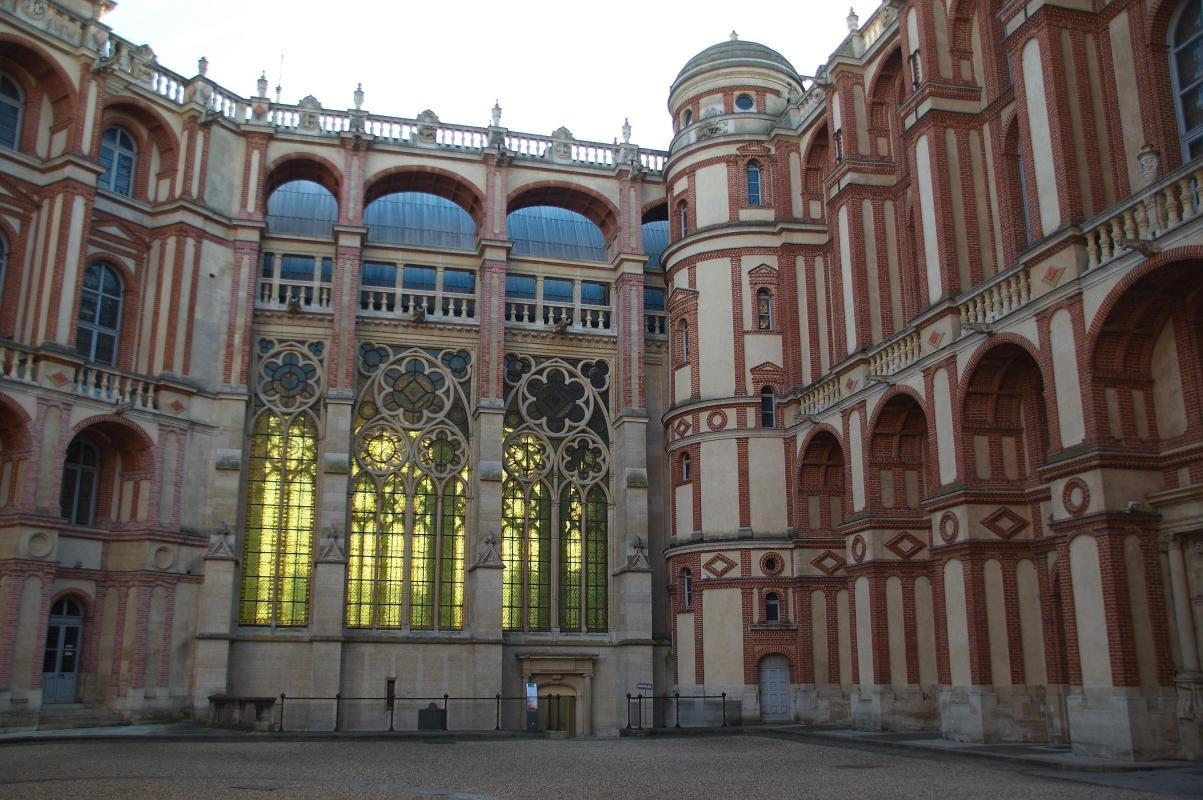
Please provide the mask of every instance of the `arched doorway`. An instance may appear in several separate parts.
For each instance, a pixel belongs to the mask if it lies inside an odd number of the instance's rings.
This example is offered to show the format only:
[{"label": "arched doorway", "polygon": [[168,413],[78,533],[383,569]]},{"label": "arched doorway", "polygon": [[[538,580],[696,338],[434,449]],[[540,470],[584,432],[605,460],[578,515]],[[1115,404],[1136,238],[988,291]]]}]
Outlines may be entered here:
[{"label": "arched doorway", "polygon": [[43,665],[43,704],[62,704],[75,702],[83,638],[83,613],[80,605],[74,598],[65,597],[58,600],[51,609],[47,632]]},{"label": "arched doorway", "polygon": [[769,655],[760,662],[760,702],[761,720],[766,721],[787,721],[791,720],[789,661],[784,655]]}]

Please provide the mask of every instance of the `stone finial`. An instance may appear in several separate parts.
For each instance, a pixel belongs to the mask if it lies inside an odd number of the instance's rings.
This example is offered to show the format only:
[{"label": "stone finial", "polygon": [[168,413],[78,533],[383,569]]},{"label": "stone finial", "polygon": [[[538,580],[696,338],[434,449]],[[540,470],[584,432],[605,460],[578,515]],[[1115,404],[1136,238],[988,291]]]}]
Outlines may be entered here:
[{"label": "stone finial", "polygon": [[364,99],[364,93],[362,89],[362,83],[358,83],[356,89],[353,94],[353,99],[355,110],[362,110]]},{"label": "stone finial", "polygon": [[729,41],[738,41],[739,37],[736,31],[733,29],[729,36]]},{"label": "stone finial", "polygon": [[859,30],[859,18],[854,8],[850,8],[847,18],[847,26],[850,33],[857,33]]},{"label": "stone finial", "polygon": [[268,80],[265,71],[263,71],[257,81],[257,97],[265,97],[268,89]]},{"label": "stone finial", "polygon": [[491,123],[493,127],[500,127],[501,116],[502,114],[502,109],[499,103],[499,99],[497,99],[491,110]]},{"label": "stone finial", "polygon": [[624,123],[622,127],[623,143],[626,144],[630,144],[630,141],[632,129],[628,118],[624,118]]},{"label": "stone finial", "polygon": [[198,71],[198,75],[204,77],[207,73],[208,64],[209,64],[207,57],[203,56],[198,60],[197,67]]}]

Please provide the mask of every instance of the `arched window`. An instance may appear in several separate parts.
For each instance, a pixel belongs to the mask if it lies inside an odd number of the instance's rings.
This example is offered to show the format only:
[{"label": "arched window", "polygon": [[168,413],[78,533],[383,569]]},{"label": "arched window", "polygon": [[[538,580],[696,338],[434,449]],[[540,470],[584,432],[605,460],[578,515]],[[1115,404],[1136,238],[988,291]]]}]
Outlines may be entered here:
[{"label": "arched window", "polygon": [[767,289],[759,289],[756,294],[757,304],[757,330],[766,331],[772,330],[772,297],[771,292]]},{"label": "arched window", "polygon": [[338,218],[338,202],[333,194],[321,184],[313,180],[297,179],[281,184],[269,196],[267,204],[267,223],[268,233],[273,235],[290,234],[306,236],[329,237]]},{"label": "arched window", "polygon": [[692,480],[691,461],[691,457],[689,453],[683,453],[680,458],[680,478],[681,482],[688,482]]},{"label": "arched window", "polygon": [[76,350],[88,360],[111,365],[116,363],[118,351],[118,335],[122,311],[122,282],[116,270],[102,262],[88,264],[85,270],[81,294],[76,339]]},{"label": "arched window", "polygon": [[471,249],[475,246],[476,226],[471,216],[456,203],[437,195],[422,192],[406,191],[381,196],[369,203],[364,211],[364,222],[368,229],[367,241],[394,244],[407,244],[459,249]]},{"label": "arched window", "polygon": [[19,85],[8,75],[0,72],[0,147],[14,149],[18,148],[23,112],[24,99]]},{"label": "arched window", "polygon": [[762,389],[760,394],[761,400],[761,424],[763,428],[776,428],[775,397],[773,388],[767,386]]},{"label": "arched window", "polygon": [[1171,27],[1170,44],[1171,50],[1170,61],[1184,157],[1189,160],[1203,152],[1203,0],[1189,0],[1182,5],[1175,22]]},{"label": "arched window", "polygon": [[781,611],[781,600],[779,594],[772,592],[766,596],[765,603],[765,623],[776,623],[780,622],[782,618]]},{"label": "arched window", "polygon": [[72,525],[92,527],[94,520],[100,465],[100,454],[96,447],[86,440],[76,439],[68,448],[64,465],[60,498],[62,515]]},{"label": "arched window", "polygon": [[691,109],[686,109],[682,116],[682,128],[687,127],[692,124],[693,120],[693,115]]},{"label": "arched window", "polygon": [[688,362],[690,358],[690,352],[689,329],[687,322],[683,321],[678,325],[678,338],[680,358],[681,362]]},{"label": "arched window", "polygon": [[502,589],[502,628],[506,631],[543,631],[604,632],[608,625],[608,578],[607,555],[609,504],[609,364],[604,361],[541,359],[510,354],[506,358],[506,411],[504,422],[501,559],[505,566]]},{"label": "arched window", "polygon": [[645,264],[645,270],[662,271],[664,267],[661,258],[663,252],[669,244],[669,225],[667,219],[645,222],[642,226],[642,236],[644,252],[649,258]]},{"label": "arched window", "polygon": [[606,260],[604,233],[590,218],[574,211],[554,206],[532,206],[512,211],[506,219],[514,254],[589,261],[602,261]]},{"label": "arched window", "polygon": [[693,599],[692,594],[692,574],[690,569],[686,568],[681,571],[680,576],[681,600],[681,606],[684,608],[691,608]]},{"label": "arched window", "polygon": [[354,423],[355,451],[351,467],[352,499],[347,588],[347,626],[356,628],[461,630],[463,626],[465,556],[469,470],[469,421],[466,391],[471,363],[467,352],[411,349],[364,343],[359,358],[360,397]]},{"label": "arched window", "polygon": [[320,360],[324,349],[320,342],[278,344],[267,339],[258,341],[256,413],[250,432],[239,619],[241,625],[276,626],[303,626],[308,624],[313,540],[316,531],[318,452],[323,384]]},{"label": "arched window", "polygon": [[683,238],[687,236],[689,231],[688,220],[688,209],[686,203],[681,203],[678,207],[679,238]]},{"label": "arched window", "polygon": [[747,199],[749,205],[760,205],[762,200],[761,191],[761,169],[759,163],[754,160],[748,162],[746,167]]},{"label": "arched window", "polygon": [[100,161],[105,170],[99,181],[99,187],[123,196],[131,196],[134,170],[137,156],[135,142],[131,135],[118,126],[110,126],[104,130],[101,142]]}]

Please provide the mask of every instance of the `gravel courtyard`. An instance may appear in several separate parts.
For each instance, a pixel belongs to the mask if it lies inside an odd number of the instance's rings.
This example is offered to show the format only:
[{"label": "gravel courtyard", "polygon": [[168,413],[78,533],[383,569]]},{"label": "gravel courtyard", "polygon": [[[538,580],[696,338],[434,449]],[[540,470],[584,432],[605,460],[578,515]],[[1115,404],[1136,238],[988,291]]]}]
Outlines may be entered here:
[{"label": "gravel courtyard", "polygon": [[[0,745],[0,798],[262,798],[511,798],[515,799],[662,798],[847,798],[855,800],[878,798],[1129,798],[1168,797],[1167,791],[1199,792],[1203,780],[1185,773],[1168,780],[1151,772],[1097,777],[1104,785],[1067,781],[1064,776],[940,757],[910,757],[872,750],[828,747],[762,736],[551,740],[393,741],[230,742],[96,741]],[[1120,787],[1124,784],[1161,790],[1159,795]]]}]

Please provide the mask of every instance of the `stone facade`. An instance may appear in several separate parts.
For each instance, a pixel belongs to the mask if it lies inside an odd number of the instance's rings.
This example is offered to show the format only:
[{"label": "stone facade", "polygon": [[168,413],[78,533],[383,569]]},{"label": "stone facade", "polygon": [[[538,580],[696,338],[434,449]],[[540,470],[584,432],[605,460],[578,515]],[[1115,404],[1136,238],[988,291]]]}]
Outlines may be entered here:
[{"label": "stone facade", "polygon": [[[811,78],[771,49],[732,37],[691,59],[669,91],[675,134],[667,152],[579,141],[564,127],[545,137],[502,128],[446,125],[429,109],[411,120],[369,113],[358,89],[349,110],[269,99],[265,78],[252,98],[174,72],[100,22],[109,2],[0,2],[0,231],[5,245],[0,330],[0,727],[49,725],[69,707],[83,718],[208,716],[211,698],[326,697],[519,697],[526,682],[572,699],[572,730],[610,736],[626,721],[627,693],[728,695],[743,720],[843,721],[884,731],[934,727],[968,741],[1070,741],[1079,752],[1142,758],[1203,754],[1199,626],[1203,571],[1203,349],[1199,180],[1171,57],[1199,2],[887,2],[849,35]],[[425,231],[379,218],[382,200],[420,195],[454,207],[467,227]],[[594,249],[533,250],[514,215],[551,207],[548,229],[588,228]],[[331,705],[292,699],[289,727],[330,728]],[[369,728],[379,721],[348,705],[338,723]],[[488,728],[492,704],[466,711]]]}]

